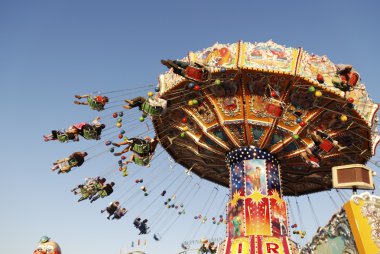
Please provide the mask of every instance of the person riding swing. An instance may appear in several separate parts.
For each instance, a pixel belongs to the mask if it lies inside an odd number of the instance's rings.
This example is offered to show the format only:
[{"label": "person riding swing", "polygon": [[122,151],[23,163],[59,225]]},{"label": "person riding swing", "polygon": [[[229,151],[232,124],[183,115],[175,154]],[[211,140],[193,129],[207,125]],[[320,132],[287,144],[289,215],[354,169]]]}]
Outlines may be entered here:
[{"label": "person riding swing", "polygon": [[96,195],[91,198],[90,201],[91,203],[95,201],[100,198],[105,198],[107,196],[111,195],[113,192],[113,187],[115,184],[116,183],[112,182],[108,184],[107,184],[100,189],[96,194]]},{"label": "person riding swing", "polygon": [[311,138],[314,144],[310,146],[305,148],[305,151],[301,153],[301,155],[308,164],[315,168],[318,168],[323,155],[328,154],[332,152],[337,148],[338,151],[342,151],[340,150],[347,148],[344,146],[339,145],[338,141],[337,141],[332,138],[326,133],[322,131],[317,129],[312,131],[309,128],[307,131]]},{"label": "person riding swing", "polygon": [[66,143],[70,141],[79,141],[79,132],[80,132],[76,127],[72,126],[71,126],[64,130],[53,130],[52,129],[51,134],[43,136],[45,142],[56,140],[57,140],[61,143]]},{"label": "person riding swing", "polygon": [[115,212],[113,215],[112,220],[116,219],[117,220],[121,219],[128,211],[126,208],[119,207]]},{"label": "person riding swing", "polygon": [[332,82],[336,88],[337,88],[344,92],[351,91],[353,90],[358,83],[360,79],[360,75],[355,71],[351,65],[338,65],[336,66],[337,68],[336,75],[332,78]]},{"label": "person riding swing", "polygon": [[74,194],[75,195],[81,194],[81,198],[79,198],[78,202],[80,202],[86,199],[89,199],[93,197],[98,191],[102,189],[106,180],[105,178],[98,177],[96,178],[86,178],[85,184],[81,184],[71,190]]},{"label": "person riding swing", "polygon": [[147,117],[148,115],[152,117],[155,116],[162,114],[167,107],[167,101],[158,97],[153,98],[150,95],[148,99],[146,99],[143,97],[139,96],[139,97],[134,98],[131,100],[125,100],[125,102],[129,104],[127,105],[122,106],[127,109],[131,109],[137,107],[138,107],[139,110],[143,112],[143,118]]},{"label": "person riding swing", "polygon": [[106,210],[108,214],[109,214],[107,218],[109,221],[111,217],[115,212],[119,209],[120,205],[119,201],[114,201],[110,203],[105,209],[101,210],[101,213],[104,213]]},{"label": "person riding swing", "polygon": [[75,126],[80,130],[79,134],[88,140],[100,140],[100,138],[102,131],[105,127],[105,125],[100,123],[100,117],[98,116],[93,120],[91,124],[87,123],[80,123]]},{"label": "person riding swing", "polygon": [[211,77],[211,74],[207,67],[201,64],[196,62],[192,63],[176,60],[172,60],[166,59],[168,60],[161,60],[161,63],[170,69],[172,68],[174,73],[183,77],[191,81],[196,82],[204,83],[209,81]]},{"label": "person riding swing", "polygon": [[143,234],[147,234],[148,232],[149,227],[147,225],[148,220],[146,219],[144,219],[140,224],[138,228],[140,230],[139,235]]},{"label": "person riding swing", "polygon": [[316,130],[310,133],[311,138],[316,146],[318,146],[322,151],[326,153],[330,153],[334,148],[338,148],[338,152],[339,151],[347,147],[344,147],[340,146],[338,142],[330,137],[329,135],[320,130]]},{"label": "person riding swing", "polygon": [[[87,105],[93,110],[99,111],[103,111],[105,109],[105,105],[109,102],[109,98],[106,96],[92,96],[88,94],[84,94],[86,95],[75,95],[75,98],[80,99],[77,101],[74,101],[75,104],[80,105]],[[87,101],[85,102],[78,101],[84,97]]]},{"label": "person riding swing", "polygon": [[54,166],[50,169],[53,171],[59,169],[58,174],[70,172],[73,167],[79,167],[84,163],[86,155],[87,156],[88,155],[87,152],[75,152],[68,157],[63,159],[57,160],[54,164],[53,162]]},{"label": "person riding swing", "polygon": [[122,163],[126,165],[133,162],[137,165],[143,166],[150,167],[150,162],[153,156],[155,150],[159,141],[160,140],[156,137],[153,139],[147,136],[145,139],[146,141],[149,140],[148,146],[143,145],[143,146],[139,145],[134,148],[129,160]]},{"label": "person riding swing", "polygon": [[120,152],[118,153],[114,153],[115,156],[119,156],[129,151],[133,151],[133,152],[143,156],[151,153],[154,152],[158,142],[158,138],[157,137],[153,138],[153,139],[148,136],[147,135],[144,139],[136,138],[131,138],[119,143],[112,143],[114,146],[119,147],[122,145],[127,145],[127,147]]}]

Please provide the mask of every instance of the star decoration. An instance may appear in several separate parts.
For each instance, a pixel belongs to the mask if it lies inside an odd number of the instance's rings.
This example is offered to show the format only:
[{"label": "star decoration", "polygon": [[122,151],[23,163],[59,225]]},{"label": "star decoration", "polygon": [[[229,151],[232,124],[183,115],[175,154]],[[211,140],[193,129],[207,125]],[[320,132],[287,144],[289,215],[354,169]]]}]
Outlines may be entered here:
[{"label": "star decoration", "polygon": [[272,198],[276,200],[276,204],[281,208],[283,206],[284,202],[279,195],[280,194],[276,191],[278,190],[274,190],[271,195],[270,198]]},{"label": "star decoration", "polygon": [[241,197],[239,192],[237,191],[235,191],[233,195],[233,197],[230,202],[230,204],[234,207],[236,206],[239,200],[243,198],[244,197]]},{"label": "star decoration", "polygon": [[247,196],[245,197],[251,199],[253,203],[257,204],[262,202],[262,200],[265,196],[261,193],[259,189],[255,188],[249,196]]}]

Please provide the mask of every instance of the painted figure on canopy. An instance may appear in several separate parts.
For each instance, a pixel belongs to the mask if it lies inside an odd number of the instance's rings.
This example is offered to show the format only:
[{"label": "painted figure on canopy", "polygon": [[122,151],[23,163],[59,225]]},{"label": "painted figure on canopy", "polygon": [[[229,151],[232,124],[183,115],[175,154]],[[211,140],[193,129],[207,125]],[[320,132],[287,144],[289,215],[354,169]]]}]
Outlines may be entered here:
[{"label": "painted figure on canopy", "polygon": [[237,236],[235,237],[240,237],[241,235],[241,224],[242,226],[241,218],[239,216],[235,216],[232,221],[233,226],[234,228],[234,232],[233,230],[232,235],[233,237]]}]

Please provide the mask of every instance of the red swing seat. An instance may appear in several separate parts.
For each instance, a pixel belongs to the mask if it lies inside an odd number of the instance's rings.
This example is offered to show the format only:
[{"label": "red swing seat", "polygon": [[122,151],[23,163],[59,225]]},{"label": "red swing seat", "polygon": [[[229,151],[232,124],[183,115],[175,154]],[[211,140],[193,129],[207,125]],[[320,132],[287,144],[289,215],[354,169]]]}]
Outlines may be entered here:
[{"label": "red swing seat", "polygon": [[318,164],[320,161],[318,158],[319,157],[313,156],[309,156],[309,159],[314,162]]},{"label": "red swing seat", "polygon": [[331,141],[324,139],[322,143],[319,146],[321,149],[327,153],[328,153],[334,148],[334,144]]},{"label": "red swing seat", "polygon": [[187,66],[185,70],[185,74],[186,78],[199,82],[204,82],[207,80],[207,76],[208,72],[201,68],[199,68],[192,66]]}]

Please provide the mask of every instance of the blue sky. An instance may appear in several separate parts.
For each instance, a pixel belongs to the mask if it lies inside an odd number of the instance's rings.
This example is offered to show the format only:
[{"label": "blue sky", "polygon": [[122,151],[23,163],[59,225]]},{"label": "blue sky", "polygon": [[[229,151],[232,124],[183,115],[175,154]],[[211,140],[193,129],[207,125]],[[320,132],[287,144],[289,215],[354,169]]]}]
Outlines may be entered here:
[{"label": "blue sky", "polygon": [[[185,177],[178,165],[171,172],[166,154],[162,153],[151,169],[131,167],[130,171],[145,179],[147,187],[163,184],[148,198],[144,198],[133,186],[132,180],[122,179],[117,175],[112,176],[122,189],[117,189],[112,198],[100,200],[93,204],[85,203],[76,204],[76,199],[69,190],[85,177],[109,173],[116,160],[106,153],[91,160],[79,169],[67,175],[58,176],[49,170],[53,161],[77,150],[88,148],[94,144],[90,142],[75,144],[44,143],[41,136],[51,129],[65,127],[73,123],[94,118],[97,114],[87,108],[75,106],[72,102],[73,95],[96,91],[108,91],[131,88],[156,83],[158,75],[166,69],[158,62],[164,58],[181,58],[190,50],[198,50],[209,46],[216,42],[226,43],[241,40],[254,42],[272,39],[278,43],[296,47],[301,46],[310,52],[322,55],[326,54],[334,63],[351,63],[358,70],[373,100],[380,101],[380,94],[377,87],[380,52],[377,47],[380,37],[378,10],[380,5],[377,1],[170,1],[0,1],[0,84],[2,95],[0,138],[2,146],[0,157],[2,163],[0,174],[2,181],[0,188],[0,237],[2,241],[0,253],[31,253],[41,235],[49,235],[59,242],[65,254],[90,253],[94,254],[115,253],[137,239],[136,232],[131,223],[132,219],[148,206],[165,186],[174,192]],[[161,241],[156,243],[149,235],[146,250],[150,253],[173,253],[180,249],[180,243],[187,238],[198,238],[215,230],[209,226],[203,226],[195,233],[193,215],[206,211],[216,215],[227,190],[220,189],[211,208],[205,204],[214,185],[202,180],[200,194],[194,200],[186,217],[175,220],[175,211],[166,212],[156,227],[158,232],[170,228]],[[109,222],[99,211],[117,196],[132,211],[120,222]],[[321,224],[325,224],[335,209],[326,193],[311,196]],[[307,199],[299,197],[300,209],[309,237],[314,234],[316,227]],[[149,218],[162,211],[162,200],[154,203],[143,215]],[[124,91],[126,98],[140,93],[144,94],[150,89],[142,89],[137,92]],[[184,196],[199,179],[195,179],[183,190]],[[138,115],[134,114],[135,119],[126,119],[126,126],[135,124]],[[94,147],[95,154],[107,148],[101,145]],[[137,133],[147,130],[145,125],[137,127]],[[223,228],[218,228],[216,235],[224,236]],[[177,181],[170,183],[169,178],[180,175]],[[131,137],[135,133],[127,127],[127,134]],[[296,216],[295,198],[291,200]],[[335,201],[342,203],[334,192]]]}]

